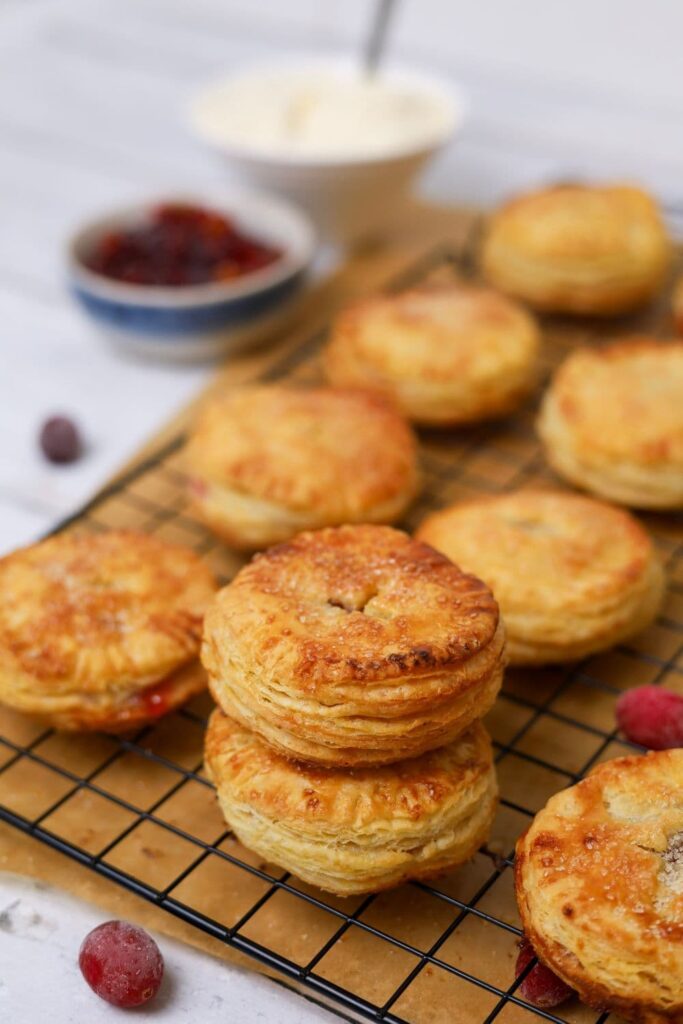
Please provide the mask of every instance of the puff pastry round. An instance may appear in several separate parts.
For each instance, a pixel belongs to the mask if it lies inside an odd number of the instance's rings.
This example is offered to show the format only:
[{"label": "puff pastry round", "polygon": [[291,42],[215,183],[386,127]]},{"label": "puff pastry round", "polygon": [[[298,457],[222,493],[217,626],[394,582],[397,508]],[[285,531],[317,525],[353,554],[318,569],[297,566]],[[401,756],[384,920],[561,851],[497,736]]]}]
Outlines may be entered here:
[{"label": "puff pastry round", "polygon": [[623,185],[597,186],[567,184],[544,189],[520,196],[507,203],[492,218],[482,247],[482,265],[485,276],[498,288],[538,309],[576,314],[612,315],[638,307],[653,297],[661,286],[670,260],[670,244],[657,205],[649,195],[637,188]]},{"label": "puff pastry round", "polygon": [[436,751],[391,765],[348,771],[295,764],[273,750],[255,735],[216,709],[210,719],[206,737],[205,764],[227,822],[244,845],[315,886],[344,896],[394,887],[405,880],[436,875],[467,861],[488,838],[497,802],[497,787],[490,742],[484,728],[478,723],[457,740]]},{"label": "puff pastry round", "polygon": [[664,588],[664,573],[648,534],[629,513],[593,499],[562,492],[528,490],[465,502],[431,515],[419,528],[417,538],[439,549],[468,572],[473,572],[487,582],[499,603],[506,626],[508,655],[512,665],[533,665],[570,661],[612,646],[648,626],[658,611]]},{"label": "puff pastry round", "polygon": [[544,398],[538,423],[538,429],[548,461],[558,473],[573,483],[608,499],[638,508],[674,509],[683,507],[683,340],[664,342],[655,338],[639,337],[611,344],[600,349],[579,349],[572,353],[559,368]]},{"label": "puff pastry round", "polygon": [[492,289],[466,284],[431,284],[420,286],[397,295],[371,297],[342,312],[336,320],[323,360],[328,380],[337,385],[371,388],[390,397],[409,419],[427,425],[456,425],[504,415],[517,407],[533,386],[537,377],[540,336],[534,320],[525,310]]},{"label": "puff pastry round", "polygon": [[612,1010],[636,1024],[681,1024],[683,1011],[683,750],[669,750],[641,756],[620,758],[599,766],[587,779],[553,796],[517,844],[516,891],[523,926],[539,957],[593,1008]]},{"label": "puff pastry round", "polygon": [[217,597],[206,616],[202,656],[214,698],[224,712],[259,734],[273,747],[292,758],[334,766],[367,766],[415,756],[452,740],[491,708],[501,684],[504,661],[504,634],[495,600],[482,581],[465,574],[441,554],[389,527],[358,525],[306,533],[253,559]]},{"label": "puff pastry round", "polygon": [[389,523],[399,518],[416,493],[418,485],[416,442],[411,429],[399,414],[378,396],[361,392],[326,388],[292,389],[274,385],[249,388],[210,401],[198,420],[186,454],[195,511],[206,524],[233,546],[246,549],[262,548],[287,539],[301,530],[358,521]]},{"label": "puff pastry round", "polygon": [[62,534],[0,559],[0,702],[21,711],[39,715],[60,729],[122,731],[153,720],[176,707],[206,687],[206,678],[198,659],[203,616],[216,588],[212,574],[193,552],[151,536],[127,531],[114,531],[97,534]]}]

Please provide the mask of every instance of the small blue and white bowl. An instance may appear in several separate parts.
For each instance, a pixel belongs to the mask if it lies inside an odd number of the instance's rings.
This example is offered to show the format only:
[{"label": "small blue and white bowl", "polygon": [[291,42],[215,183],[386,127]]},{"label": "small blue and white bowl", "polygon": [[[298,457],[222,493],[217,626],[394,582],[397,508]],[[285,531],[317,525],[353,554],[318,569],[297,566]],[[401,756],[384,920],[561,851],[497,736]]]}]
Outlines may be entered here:
[{"label": "small blue and white bowl", "polygon": [[315,253],[316,238],[310,220],[294,206],[268,195],[237,193],[217,201],[200,196],[165,196],[163,202],[183,202],[215,210],[229,216],[245,233],[282,250],[282,256],[268,266],[230,281],[173,287],[130,284],[113,280],[88,269],[83,261],[103,234],[141,224],[159,201],[133,206],[89,222],[73,235],[68,245],[68,273],[71,292],[107,340],[128,353],[164,360],[204,360],[251,347],[279,327],[293,311],[296,300]]}]

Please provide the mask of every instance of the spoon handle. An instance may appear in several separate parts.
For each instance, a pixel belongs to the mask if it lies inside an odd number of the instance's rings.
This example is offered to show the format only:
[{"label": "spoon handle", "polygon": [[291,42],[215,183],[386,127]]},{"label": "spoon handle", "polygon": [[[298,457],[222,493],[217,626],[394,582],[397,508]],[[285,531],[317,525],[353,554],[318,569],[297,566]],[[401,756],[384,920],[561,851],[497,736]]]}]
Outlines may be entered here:
[{"label": "spoon handle", "polygon": [[366,74],[371,75],[375,74],[379,64],[386,39],[389,25],[395,6],[395,0],[377,0],[373,19],[369,36],[365,46],[363,62]]}]

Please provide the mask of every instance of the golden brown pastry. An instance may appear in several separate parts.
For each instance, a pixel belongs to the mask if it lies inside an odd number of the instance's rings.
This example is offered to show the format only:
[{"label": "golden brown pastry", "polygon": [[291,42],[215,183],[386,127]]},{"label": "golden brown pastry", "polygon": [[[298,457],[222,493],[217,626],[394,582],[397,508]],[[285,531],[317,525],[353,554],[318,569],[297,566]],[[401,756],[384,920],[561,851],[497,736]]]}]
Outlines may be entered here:
[{"label": "golden brown pastry", "polygon": [[129,530],[92,534],[61,534],[0,559],[0,701],[16,710],[37,714],[60,729],[120,731],[152,721],[180,705],[207,685],[198,657],[203,615],[216,589],[212,574],[192,551]]},{"label": "golden brown pastry", "polygon": [[639,188],[623,185],[565,184],[538,190],[518,197],[504,205],[492,218],[483,244],[482,265],[485,276],[498,288],[538,309],[577,314],[612,315],[638,307],[652,298],[661,286],[670,260],[670,244],[657,206],[653,199]]},{"label": "golden brown pastry", "polygon": [[680,276],[675,285],[672,298],[672,309],[675,326],[679,334],[683,335],[683,276]]},{"label": "golden brown pastry", "polygon": [[398,412],[377,396],[366,393],[325,388],[294,389],[273,385],[254,387],[221,396],[208,404],[199,418],[188,447],[187,461],[195,510],[208,526],[234,546],[247,549],[261,548],[285,540],[304,529],[361,521],[387,523],[397,520],[413,498],[418,486],[415,436]]},{"label": "golden brown pastry", "polygon": [[516,860],[516,892],[523,926],[539,957],[593,1008],[612,1010],[636,1024],[679,1024],[683,1019],[683,750],[671,750],[624,758],[601,764],[587,779],[553,796],[518,842]]},{"label": "golden brown pastry", "polygon": [[467,861],[488,837],[498,799],[490,740],[479,722],[457,740],[433,752],[391,765],[348,771],[308,766],[291,762],[217,709],[210,718],[206,737],[205,766],[217,789],[218,800],[227,822],[243,844],[307,882],[342,896],[386,889],[409,879],[431,877]]},{"label": "golden brown pastry", "polygon": [[417,538],[437,548],[468,572],[475,573],[492,588],[506,625],[508,654],[511,664],[532,665],[569,661],[609,647],[644,629],[655,617],[663,595],[665,576],[649,535],[629,513],[596,500],[563,492],[527,490],[464,502],[429,516],[417,531]]},{"label": "golden brown pastry", "polygon": [[334,766],[382,764],[423,753],[455,738],[491,707],[500,687],[504,660],[504,635],[495,600],[482,581],[464,574],[444,556],[391,528],[361,524],[306,533],[253,559],[217,597],[206,616],[202,656],[214,698],[224,712],[262,736],[272,747],[294,758]]},{"label": "golden brown pastry", "polygon": [[572,353],[558,369],[544,398],[538,423],[538,430],[550,465],[570,482],[611,500],[638,508],[671,509],[683,507],[683,340],[664,342],[655,338],[639,337],[611,344],[600,349],[579,349]]},{"label": "golden brown pastry", "polygon": [[456,425],[504,415],[516,408],[532,388],[537,378],[540,337],[535,321],[525,310],[491,289],[464,283],[426,284],[396,295],[371,297],[351,307],[337,316],[324,357],[324,369],[332,384],[373,389],[390,397],[409,419],[427,425]]}]

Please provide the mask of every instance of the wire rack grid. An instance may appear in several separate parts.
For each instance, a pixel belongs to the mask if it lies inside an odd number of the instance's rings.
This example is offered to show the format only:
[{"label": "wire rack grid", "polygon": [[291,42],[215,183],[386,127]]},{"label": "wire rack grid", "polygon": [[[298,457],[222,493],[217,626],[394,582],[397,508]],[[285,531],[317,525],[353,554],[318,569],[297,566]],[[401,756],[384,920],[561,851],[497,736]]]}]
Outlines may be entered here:
[{"label": "wire rack grid", "polygon": [[[210,701],[204,697],[131,737],[64,736],[8,710],[0,710],[0,818],[250,957],[344,1017],[407,1024],[457,1019],[465,1024],[533,1024],[534,1020],[588,1024],[606,1018],[574,1002],[554,1013],[531,1006],[521,996],[513,968],[520,931],[513,893],[511,871],[515,839],[553,792],[576,781],[596,763],[634,749],[618,739],[614,726],[614,702],[625,687],[660,682],[683,693],[683,524],[672,516],[646,517],[669,571],[669,599],[655,624],[635,641],[568,667],[508,673],[500,699],[486,722],[494,740],[503,799],[491,840],[471,863],[434,884],[415,882],[393,892],[351,900],[329,897],[243,849],[225,827],[202,769],[202,736]],[[404,526],[412,530],[428,511],[464,497],[555,481],[545,466],[532,429],[537,396],[511,420],[462,432],[431,432],[420,438],[425,487]],[[57,529],[98,530],[123,526],[137,527],[193,547],[226,582],[244,561],[209,534],[187,511],[182,464],[183,437],[179,435],[101,493]],[[474,233],[460,249],[439,246],[388,287],[395,291],[427,279],[471,274]],[[259,379],[315,380],[323,331],[267,365]],[[600,339],[605,328],[555,319],[546,321],[546,376],[571,346]]]}]

